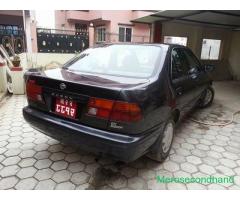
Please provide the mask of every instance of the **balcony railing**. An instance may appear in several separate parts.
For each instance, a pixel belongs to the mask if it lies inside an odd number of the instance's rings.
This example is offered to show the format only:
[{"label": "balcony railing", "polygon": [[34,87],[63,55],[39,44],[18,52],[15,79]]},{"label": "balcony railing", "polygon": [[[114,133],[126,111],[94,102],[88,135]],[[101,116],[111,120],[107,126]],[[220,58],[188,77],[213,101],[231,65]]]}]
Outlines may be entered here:
[{"label": "balcony railing", "polygon": [[95,34],[95,38],[94,42],[97,44],[104,43],[112,43],[125,42],[142,43],[149,43],[150,41],[150,36],[142,35],[131,35],[131,41],[121,41],[119,40],[120,38],[118,33],[105,33],[105,37],[104,34],[100,36],[96,33]]}]

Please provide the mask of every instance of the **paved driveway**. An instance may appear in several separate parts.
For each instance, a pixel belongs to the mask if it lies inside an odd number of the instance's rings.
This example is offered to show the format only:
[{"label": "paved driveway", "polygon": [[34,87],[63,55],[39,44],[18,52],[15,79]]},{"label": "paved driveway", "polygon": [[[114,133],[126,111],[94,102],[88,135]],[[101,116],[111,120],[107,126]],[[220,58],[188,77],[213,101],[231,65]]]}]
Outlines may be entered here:
[{"label": "paved driveway", "polygon": [[[223,128],[214,126],[209,127],[197,124],[186,120],[178,127],[170,157],[163,164],[159,164],[144,157],[132,163],[125,165],[121,163],[117,163],[110,159],[106,158],[97,158],[93,155],[62,144],[31,128],[23,119],[21,109],[26,103],[25,96],[12,96],[4,102],[0,102],[0,189],[240,189],[240,117],[238,116],[233,124]],[[214,122],[220,119],[229,118],[231,113],[236,110],[240,110],[240,83],[232,82],[223,82],[215,84],[216,92],[216,98],[213,105],[207,109],[198,111],[193,114],[195,118]],[[235,175],[235,183],[221,184],[207,184],[193,183],[189,184],[175,183],[157,183],[156,179],[156,175],[168,177],[205,177],[212,175],[218,177]]]}]

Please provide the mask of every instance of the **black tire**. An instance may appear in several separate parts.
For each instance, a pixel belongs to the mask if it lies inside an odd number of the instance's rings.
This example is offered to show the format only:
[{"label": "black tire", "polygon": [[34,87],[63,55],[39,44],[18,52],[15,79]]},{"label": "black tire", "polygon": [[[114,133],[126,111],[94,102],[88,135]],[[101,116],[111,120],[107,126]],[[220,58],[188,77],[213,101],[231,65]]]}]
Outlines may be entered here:
[{"label": "black tire", "polygon": [[[159,162],[163,162],[168,156],[170,152],[172,145],[175,132],[175,123],[173,119],[169,119],[165,124],[164,128],[160,130],[161,132],[159,137],[156,143],[155,143],[153,148],[152,151],[145,155],[149,158],[155,161]],[[171,141],[171,143],[168,150],[164,149],[166,150],[164,152],[163,145],[164,132],[170,123],[173,129]]]},{"label": "black tire", "polygon": [[[203,92],[203,93],[199,101],[198,106],[200,108],[205,108],[211,105],[213,101],[215,93],[213,88],[210,86]],[[212,96],[208,97],[207,101],[206,102],[207,94]]]}]

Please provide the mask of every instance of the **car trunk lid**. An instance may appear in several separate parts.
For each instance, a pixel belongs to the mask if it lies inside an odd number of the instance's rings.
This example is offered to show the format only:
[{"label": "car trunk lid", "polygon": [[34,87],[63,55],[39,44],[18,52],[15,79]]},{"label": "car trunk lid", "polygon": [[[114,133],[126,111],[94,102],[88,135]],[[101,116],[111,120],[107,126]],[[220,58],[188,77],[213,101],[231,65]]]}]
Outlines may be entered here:
[{"label": "car trunk lid", "polygon": [[[71,71],[63,69],[56,69],[52,70],[48,70],[44,72],[38,74],[32,73],[29,74],[27,79],[34,79],[38,85],[42,86],[43,97],[45,104],[33,102],[30,101],[30,104],[37,109],[41,109],[51,114],[59,117],[63,117],[76,122],[88,125],[94,127],[103,129],[107,129],[108,120],[94,117],[87,115],[87,106],[90,98],[93,97],[106,99],[113,100],[125,100],[118,98],[122,98],[119,94],[121,90],[134,88],[146,83],[149,80],[145,79],[139,79],[133,78],[112,76],[108,75],[92,74],[85,74]],[[63,105],[70,102],[73,106],[68,108],[76,107],[76,113],[74,113],[74,117],[67,117],[56,111],[57,111],[57,105],[62,101]]]}]

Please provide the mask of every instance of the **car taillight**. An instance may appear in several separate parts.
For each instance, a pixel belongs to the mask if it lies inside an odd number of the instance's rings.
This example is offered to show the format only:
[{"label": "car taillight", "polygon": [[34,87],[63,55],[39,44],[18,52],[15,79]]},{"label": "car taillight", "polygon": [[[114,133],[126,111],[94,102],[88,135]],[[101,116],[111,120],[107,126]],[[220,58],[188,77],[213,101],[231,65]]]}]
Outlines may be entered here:
[{"label": "car taillight", "polygon": [[97,98],[90,98],[88,105],[88,112],[86,112],[90,115],[102,118],[108,119],[110,115],[113,105],[114,102],[110,100],[103,99]]},{"label": "car taillight", "polygon": [[134,103],[132,103],[116,101],[114,104],[110,118],[110,120],[119,121],[133,122],[138,121],[142,118],[141,111],[138,105]]},{"label": "car taillight", "polygon": [[43,104],[42,91],[42,87],[38,85],[37,85],[35,80],[28,80],[26,84],[26,92],[28,99],[33,100],[31,101],[35,101],[42,102]]},{"label": "car taillight", "polygon": [[138,121],[142,118],[141,111],[138,105],[134,103],[123,102],[119,101],[114,101],[105,99],[97,98],[90,98],[88,105],[87,114],[89,115],[98,117],[115,121],[132,122]]}]

